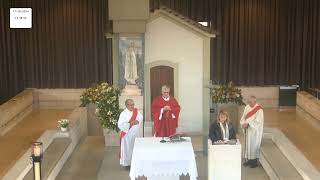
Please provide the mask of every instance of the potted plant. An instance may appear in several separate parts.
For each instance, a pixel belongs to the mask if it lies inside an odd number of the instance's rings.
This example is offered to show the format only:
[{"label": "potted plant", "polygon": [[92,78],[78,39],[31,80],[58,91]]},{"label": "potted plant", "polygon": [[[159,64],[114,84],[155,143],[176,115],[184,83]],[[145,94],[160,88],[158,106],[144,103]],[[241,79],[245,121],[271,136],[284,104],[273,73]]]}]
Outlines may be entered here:
[{"label": "potted plant", "polygon": [[230,82],[227,84],[213,85],[210,92],[211,92],[211,94],[212,102],[216,104],[218,103],[223,104],[230,103],[234,103],[240,105],[244,104],[243,103],[243,98],[241,93],[241,89],[238,88],[234,86],[235,85],[231,82]]},{"label": "potted plant", "polygon": [[212,115],[212,119],[209,121],[213,122],[216,118],[218,112],[223,109],[227,111],[229,113],[230,119],[236,130],[236,132],[239,127],[239,106],[244,104],[243,101],[242,92],[241,94],[241,89],[236,87],[232,82],[230,82],[226,84],[216,84],[211,86],[210,92],[212,103],[212,112],[214,112],[214,115]]},{"label": "potted plant", "polygon": [[84,106],[90,103],[94,104],[94,112],[99,121],[104,133],[106,146],[119,146],[118,130],[119,131],[117,124],[121,111],[119,107],[119,100],[120,90],[117,88],[105,82],[100,84],[95,85],[86,89],[80,98]]},{"label": "potted plant", "polygon": [[67,119],[62,119],[58,121],[59,126],[62,132],[64,132],[68,131],[69,124],[69,120]]}]

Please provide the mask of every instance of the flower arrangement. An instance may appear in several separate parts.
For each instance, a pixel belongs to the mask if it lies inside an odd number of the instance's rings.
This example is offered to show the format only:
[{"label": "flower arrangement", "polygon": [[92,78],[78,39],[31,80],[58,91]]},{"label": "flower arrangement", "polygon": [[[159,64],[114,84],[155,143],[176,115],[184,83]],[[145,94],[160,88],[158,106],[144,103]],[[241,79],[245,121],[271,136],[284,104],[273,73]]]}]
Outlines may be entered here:
[{"label": "flower arrangement", "polygon": [[69,124],[69,120],[67,119],[62,119],[58,121],[59,127],[62,128],[68,128]]},{"label": "flower arrangement", "polygon": [[227,83],[229,84],[218,85],[214,85],[213,88],[212,87],[210,91],[212,102],[215,103],[235,103],[241,105],[243,105],[243,98],[241,93],[241,89],[235,87],[233,83],[231,82]]},{"label": "flower arrangement", "polygon": [[87,104],[92,103],[96,104],[96,112],[95,112],[100,121],[101,127],[105,128],[118,131],[117,122],[121,112],[121,110],[119,107],[119,100],[120,90],[117,88],[107,83],[103,83],[96,85],[89,88],[85,90],[83,94],[79,97],[83,105]]}]

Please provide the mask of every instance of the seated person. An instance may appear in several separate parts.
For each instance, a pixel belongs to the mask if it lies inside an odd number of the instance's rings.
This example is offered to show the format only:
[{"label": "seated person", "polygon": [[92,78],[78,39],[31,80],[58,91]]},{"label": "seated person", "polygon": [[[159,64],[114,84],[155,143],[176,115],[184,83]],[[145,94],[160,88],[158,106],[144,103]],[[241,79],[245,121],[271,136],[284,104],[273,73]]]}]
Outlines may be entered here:
[{"label": "seated person", "polygon": [[227,112],[223,110],[221,110],[218,115],[216,121],[210,125],[209,133],[209,137],[214,145],[214,143],[219,143],[226,142],[230,140],[235,140],[236,138],[236,134],[234,129],[232,125],[229,121],[229,117]]}]

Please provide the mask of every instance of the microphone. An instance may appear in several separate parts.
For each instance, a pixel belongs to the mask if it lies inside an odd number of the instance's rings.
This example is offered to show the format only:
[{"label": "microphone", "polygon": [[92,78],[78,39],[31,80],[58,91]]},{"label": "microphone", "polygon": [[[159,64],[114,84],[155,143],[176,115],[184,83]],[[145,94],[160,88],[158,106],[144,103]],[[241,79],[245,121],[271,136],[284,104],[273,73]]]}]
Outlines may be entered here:
[{"label": "microphone", "polygon": [[161,139],[160,143],[165,143],[166,141],[165,142],[164,137],[162,137],[162,141]]}]

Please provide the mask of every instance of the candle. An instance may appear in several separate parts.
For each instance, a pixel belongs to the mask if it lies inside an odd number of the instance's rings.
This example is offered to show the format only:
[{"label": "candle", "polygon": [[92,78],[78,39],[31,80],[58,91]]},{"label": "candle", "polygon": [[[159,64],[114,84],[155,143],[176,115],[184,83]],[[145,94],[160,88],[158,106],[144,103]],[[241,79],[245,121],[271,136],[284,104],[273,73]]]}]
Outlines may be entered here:
[{"label": "candle", "polygon": [[34,176],[35,180],[41,180],[40,164],[40,162],[34,162]]},{"label": "candle", "polygon": [[40,146],[35,146],[33,152],[35,157],[39,157],[41,155],[41,151]]}]

